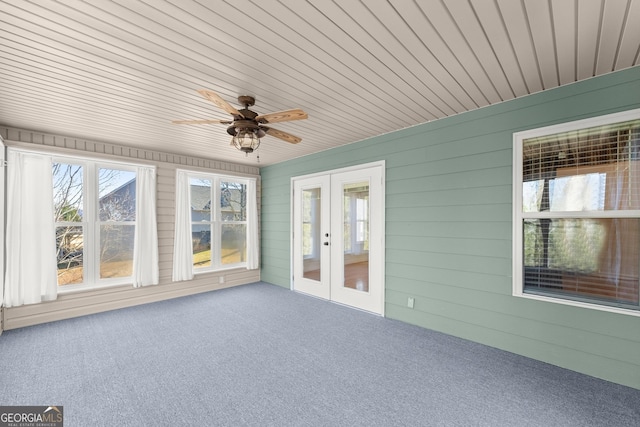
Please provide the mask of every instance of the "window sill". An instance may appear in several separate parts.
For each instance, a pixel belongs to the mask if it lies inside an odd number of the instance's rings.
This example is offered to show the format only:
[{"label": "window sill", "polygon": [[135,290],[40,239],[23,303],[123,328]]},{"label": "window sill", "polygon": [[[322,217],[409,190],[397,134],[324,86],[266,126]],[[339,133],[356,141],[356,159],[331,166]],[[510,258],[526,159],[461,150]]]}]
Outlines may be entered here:
[{"label": "window sill", "polygon": [[195,276],[209,274],[213,274],[232,271],[233,270],[245,270],[248,268],[247,267],[243,265],[244,266],[236,266],[209,270],[200,270],[198,271],[194,270],[193,274]]},{"label": "window sill", "polygon": [[123,282],[118,282],[116,283],[108,283],[97,285],[88,285],[82,286],[66,285],[70,287],[66,288],[64,287],[58,287],[58,295],[70,295],[77,294],[94,291],[98,291],[107,289],[111,289],[129,287],[133,287],[131,283]]},{"label": "window sill", "polygon": [[616,307],[578,301],[568,300],[546,296],[526,293],[514,293],[513,296],[521,298],[566,305],[594,310],[602,311],[619,314],[635,316],[636,317],[640,317],[640,311],[633,310]]}]

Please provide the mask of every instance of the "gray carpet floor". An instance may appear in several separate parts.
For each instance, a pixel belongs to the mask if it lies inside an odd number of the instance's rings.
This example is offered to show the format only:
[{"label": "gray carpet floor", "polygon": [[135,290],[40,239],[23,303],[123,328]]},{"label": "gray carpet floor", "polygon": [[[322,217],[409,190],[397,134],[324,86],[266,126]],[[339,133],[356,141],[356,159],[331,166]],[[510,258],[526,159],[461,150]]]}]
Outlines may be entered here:
[{"label": "gray carpet floor", "polygon": [[489,347],[319,300],[264,283],[258,283],[224,290],[4,332],[0,338],[0,405],[64,405],[65,426],[537,426],[640,426],[640,390],[617,385]]}]

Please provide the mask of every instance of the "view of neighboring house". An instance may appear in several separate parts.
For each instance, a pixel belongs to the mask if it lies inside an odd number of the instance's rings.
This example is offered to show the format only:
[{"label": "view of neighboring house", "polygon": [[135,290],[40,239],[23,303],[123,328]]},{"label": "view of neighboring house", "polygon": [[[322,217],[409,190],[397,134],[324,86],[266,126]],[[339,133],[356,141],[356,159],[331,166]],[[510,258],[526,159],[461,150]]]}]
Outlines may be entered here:
[{"label": "view of neighboring house", "polygon": [[135,220],[136,183],[136,179],[133,178],[115,189],[103,195],[99,199],[99,215],[101,220]]}]

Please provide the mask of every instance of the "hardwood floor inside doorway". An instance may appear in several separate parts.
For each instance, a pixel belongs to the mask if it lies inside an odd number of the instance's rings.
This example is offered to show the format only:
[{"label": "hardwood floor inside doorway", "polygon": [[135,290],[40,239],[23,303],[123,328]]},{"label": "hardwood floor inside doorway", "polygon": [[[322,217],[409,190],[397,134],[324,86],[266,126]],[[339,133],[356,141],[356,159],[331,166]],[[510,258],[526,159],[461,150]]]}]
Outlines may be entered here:
[{"label": "hardwood floor inside doorway", "polygon": [[[350,288],[365,292],[369,292],[369,265],[368,261],[364,261],[345,265],[345,281],[344,286]],[[304,273],[304,277],[313,280],[320,280],[320,270],[312,270]]]}]

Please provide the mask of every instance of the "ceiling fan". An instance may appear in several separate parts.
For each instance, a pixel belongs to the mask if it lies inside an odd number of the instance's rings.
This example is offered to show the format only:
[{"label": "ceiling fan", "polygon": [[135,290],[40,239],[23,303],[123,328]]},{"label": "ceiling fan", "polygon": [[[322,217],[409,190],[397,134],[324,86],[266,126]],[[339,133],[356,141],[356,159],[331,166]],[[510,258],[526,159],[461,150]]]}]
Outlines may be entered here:
[{"label": "ceiling fan", "polygon": [[235,108],[214,92],[200,88],[199,93],[220,108],[233,116],[233,120],[176,120],[171,122],[175,124],[221,124],[230,125],[226,130],[232,137],[231,144],[247,155],[257,149],[260,144],[260,138],[269,135],[293,144],[299,143],[301,138],[265,125],[270,123],[307,119],[307,113],[300,109],[294,109],[260,115],[249,109],[255,102],[254,97],[246,95],[239,96],[237,101],[245,107],[239,110]]}]

